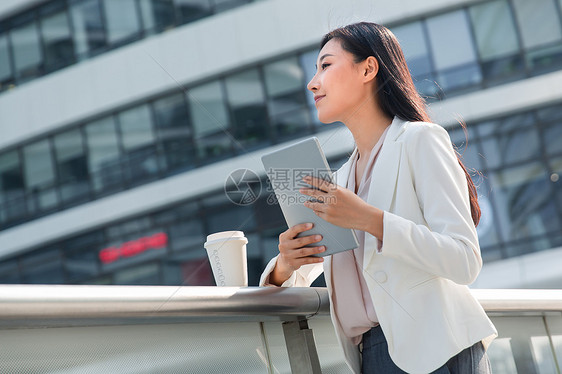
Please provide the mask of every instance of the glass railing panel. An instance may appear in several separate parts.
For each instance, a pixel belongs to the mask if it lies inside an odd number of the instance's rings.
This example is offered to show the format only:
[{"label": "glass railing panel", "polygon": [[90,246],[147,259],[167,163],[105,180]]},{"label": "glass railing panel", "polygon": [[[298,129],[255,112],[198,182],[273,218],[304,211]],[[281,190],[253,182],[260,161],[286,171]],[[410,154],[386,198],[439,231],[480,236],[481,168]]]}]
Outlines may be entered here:
[{"label": "glass railing panel", "polygon": [[314,332],[314,336],[323,374],[350,374],[351,372],[346,363],[344,357],[343,352],[337,340],[334,328],[330,318],[327,317],[309,319],[309,326]]},{"label": "glass railing panel", "polygon": [[[308,320],[308,326],[313,331],[316,348],[323,374],[352,374],[346,363],[342,351],[336,338],[335,332],[330,318],[328,316],[316,317]],[[264,323],[264,328],[267,339],[272,365],[272,372],[276,374],[291,374],[291,370],[283,331],[282,324],[277,322]]]},{"label": "glass railing panel", "polygon": [[489,348],[487,352],[493,369],[493,374],[512,373],[517,373],[517,369],[515,363],[512,350],[511,351],[510,338],[508,337],[497,337],[493,342]]},{"label": "glass railing panel", "polygon": [[[290,364],[281,322],[265,322],[263,324],[265,337],[267,341],[273,374],[290,374],[291,372]],[[317,331],[313,329],[316,343],[318,341],[316,335]]]},{"label": "glass railing panel", "polygon": [[176,324],[101,326],[57,328],[33,328],[1,330],[0,339],[0,373],[46,373],[69,374],[106,373],[193,373],[216,374],[229,373],[264,374],[268,373],[260,327],[258,322],[238,323],[186,323]]},{"label": "glass railing panel", "polygon": [[550,315],[545,317],[546,325],[551,338],[552,346],[555,356],[555,362],[558,366],[558,371],[561,372],[562,358],[562,312],[557,315]]},{"label": "glass railing panel", "polygon": [[550,343],[549,336],[542,316],[502,316],[492,318],[499,334],[498,338],[490,345],[488,352],[494,374],[511,374],[515,373],[528,374],[548,374],[557,373],[556,363]]},{"label": "glass railing panel", "polygon": [[[81,373],[245,373],[291,374],[290,361],[306,364],[306,357],[297,357],[291,347],[300,347],[301,338],[289,332],[289,341],[295,345],[287,345],[282,321],[308,317],[308,326],[300,325],[300,329],[308,328],[314,335],[314,345],[305,345],[314,359],[316,351],[322,374],[349,374],[329,316],[329,300],[326,288],[307,288],[153,287],[1,286],[0,294],[0,373],[55,373],[60,374]],[[500,335],[491,345],[488,351],[494,374],[560,374],[562,346],[562,290],[473,290],[474,294],[491,317]]]}]

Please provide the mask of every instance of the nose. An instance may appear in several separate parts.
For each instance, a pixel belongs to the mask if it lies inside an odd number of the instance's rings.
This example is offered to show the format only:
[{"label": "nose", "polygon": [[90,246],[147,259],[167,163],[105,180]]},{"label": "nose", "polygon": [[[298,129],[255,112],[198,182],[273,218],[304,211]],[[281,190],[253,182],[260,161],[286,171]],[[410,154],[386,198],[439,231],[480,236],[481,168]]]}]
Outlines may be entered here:
[{"label": "nose", "polygon": [[307,89],[313,92],[317,91],[318,89],[318,82],[316,78],[318,76],[315,74],[314,76],[307,85]]}]

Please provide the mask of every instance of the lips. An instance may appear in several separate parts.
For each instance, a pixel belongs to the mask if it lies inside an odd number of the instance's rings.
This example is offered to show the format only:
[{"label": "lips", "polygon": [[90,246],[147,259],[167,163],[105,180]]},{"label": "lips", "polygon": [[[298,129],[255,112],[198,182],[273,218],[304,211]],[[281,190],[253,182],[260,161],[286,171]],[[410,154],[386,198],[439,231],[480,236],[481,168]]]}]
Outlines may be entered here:
[{"label": "lips", "polygon": [[321,99],[325,97],[325,95],[316,95],[318,96],[314,96],[315,103],[318,103]]}]

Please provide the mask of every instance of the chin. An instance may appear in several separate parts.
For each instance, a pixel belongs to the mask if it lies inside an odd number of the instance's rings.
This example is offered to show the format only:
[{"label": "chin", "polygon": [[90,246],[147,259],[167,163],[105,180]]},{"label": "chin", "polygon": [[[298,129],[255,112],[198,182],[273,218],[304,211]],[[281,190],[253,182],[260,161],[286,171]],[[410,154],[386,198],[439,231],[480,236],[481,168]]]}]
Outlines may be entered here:
[{"label": "chin", "polygon": [[320,113],[319,111],[318,113],[318,119],[321,123],[325,124],[329,124],[335,122],[339,121],[332,116]]}]

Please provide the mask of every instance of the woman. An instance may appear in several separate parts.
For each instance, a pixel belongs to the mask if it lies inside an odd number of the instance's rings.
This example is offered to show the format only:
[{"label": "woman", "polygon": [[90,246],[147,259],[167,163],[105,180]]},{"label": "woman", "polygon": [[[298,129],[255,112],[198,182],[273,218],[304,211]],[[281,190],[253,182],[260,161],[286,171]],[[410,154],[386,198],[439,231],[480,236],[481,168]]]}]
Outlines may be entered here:
[{"label": "woman", "polygon": [[354,373],[491,373],[485,350],[498,333],[467,287],[478,276],[482,263],[475,226],[480,216],[475,187],[453,148],[447,132],[440,126],[430,122],[423,100],[416,91],[398,41],[389,30],[377,24],[362,22],[334,30],[323,37],[317,64],[317,72],[307,86],[313,92],[320,122],[342,121],[353,135],[356,146],[348,161],[335,174],[336,185],[313,178],[304,181],[314,188],[303,188],[300,192],[319,201],[304,204],[327,222],[355,230],[359,243],[357,249],[322,258],[309,256],[325,251],[321,246],[313,246],[322,238],[311,235],[295,238],[312,227],[306,224],[293,226],[279,236],[279,254],[268,265],[259,284],[268,286],[309,286],[323,270],[331,301],[332,320],[347,361]]}]

